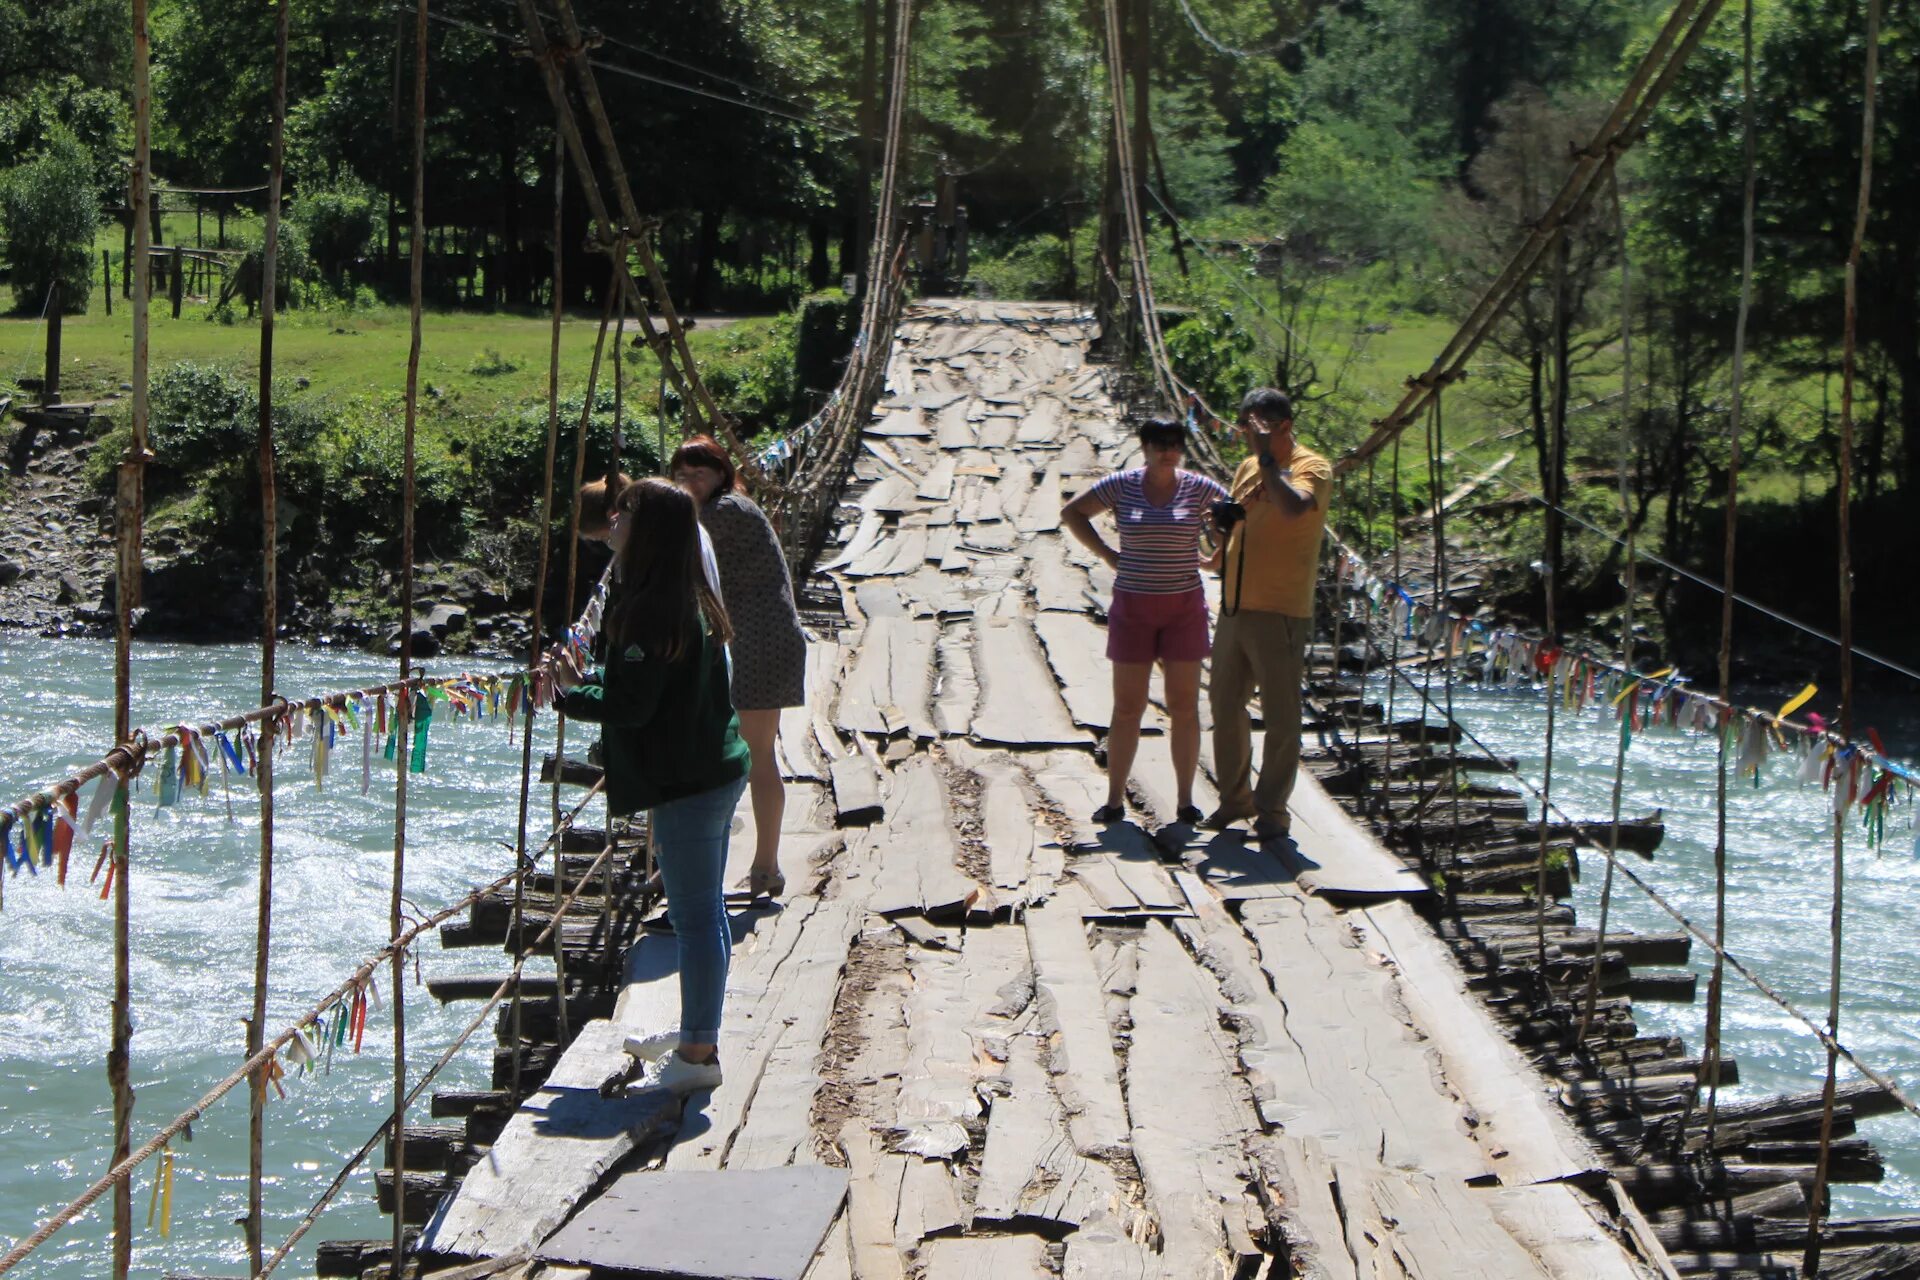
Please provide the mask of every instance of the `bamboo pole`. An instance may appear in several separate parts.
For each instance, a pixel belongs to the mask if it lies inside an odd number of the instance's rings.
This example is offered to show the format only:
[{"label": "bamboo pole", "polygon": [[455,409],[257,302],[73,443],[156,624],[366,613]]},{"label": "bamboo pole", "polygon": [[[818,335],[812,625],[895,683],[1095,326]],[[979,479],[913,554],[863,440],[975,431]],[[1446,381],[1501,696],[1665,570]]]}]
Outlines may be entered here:
[{"label": "bamboo pole", "polygon": [[[556,129],[554,150],[553,263],[547,403],[547,433],[543,479],[539,553],[530,621],[529,668],[538,667],[543,643],[543,611],[549,567],[558,419],[560,353],[563,316],[563,222],[565,175],[564,145]],[[532,773],[533,738],[536,708],[530,681],[523,703],[525,714],[517,825],[513,928],[517,938],[524,919],[526,844]],[[511,1061],[510,1091],[516,1100],[520,1097],[520,1056],[517,1049],[522,1033],[522,996],[516,968],[511,1012],[513,1040],[516,1048]]]},{"label": "bamboo pole", "polygon": [[[426,109],[428,58],[428,0],[417,0],[414,29],[415,52],[413,141],[413,176],[410,248],[410,336],[405,397],[403,460],[402,573],[400,677],[404,684],[412,675],[417,405],[421,343],[425,234],[424,206]],[[392,1227],[391,1277],[401,1275],[405,1242],[404,1214],[406,1081],[405,949],[396,946],[391,957],[389,993],[393,1012],[393,1111],[391,1146],[396,1201]],[[412,703],[424,694],[401,694],[397,718],[395,826],[389,908],[389,934],[397,940],[403,928],[408,781],[411,758]]]},{"label": "bamboo pole", "polygon": [[[277,630],[277,496],[272,415],[272,388],[279,224],[284,163],[290,0],[278,0],[276,11],[269,179],[262,256],[262,307],[258,390],[257,449],[261,492],[263,577],[260,699],[264,706],[275,699]],[[260,799],[259,859],[253,1003],[247,1030],[247,1056],[258,1055],[265,1035],[273,905],[274,837],[274,734],[263,734],[258,750],[257,780]],[[264,1123],[271,1064],[261,1066],[250,1087],[249,1124],[248,1205],[244,1229],[250,1267],[258,1272],[262,1261]]]},{"label": "bamboo pole", "polygon": [[[1738,502],[1747,328],[1751,305],[1755,247],[1756,146],[1753,103],[1754,87],[1753,0],[1745,0],[1742,12],[1742,103],[1744,171],[1742,215],[1743,238],[1741,278],[1733,347],[1731,401],[1728,428],[1729,457],[1725,509],[1723,582],[1726,588],[1721,597],[1721,632],[1718,659],[1719,697],[1730,703]],[[1716,779],[1716,809],[1714,935],[1719,948],[1724,948],[1726,926],[1728,762],[1730,747],[1728,736],[1738,721],[1730,715],[1720,734]],[[1710,980],[1701,1069],[1705,1073],[1708,1092],[1706,1127],[1710,1153],[1716,1127],[1724,993],[1724,962],[1717,951]]]},{"label": "bamboo pole", "polygon": [[[132,618],[141,587],[144,466],[148,458],[150,273],[137,271],[133,302],[132,437],[117,473],[115,705],[115,743],[124,745],[132,738],[130,661]],[[129,773],[118,778],[113,803],[114,983],[107,1071],[113,1102],[113,1163],[118,1167],[130,1153],[133,1094],[129,1080],[131,1024],[130,948]],[[148,0],[132,0],[134,152],[130,189],[136,252],[144,268],[151,236],[151,99]],[[130,1177],[123,1175],[114,1185],[112,1275],[118,1280],[128,1276],[131,1262],[132,1201]]]},{"label": "bamboo pole", "polygon": [[[1841,736],[1851,739],[1853,732],[1853,643],[1851,501],[1854,436],[1853,412],[1857,362],[1858,276],[1870,209],[1882,0],[1868,0],[1860,173],[1856,210],[1845,273],[1842,373],[1837,494],[1841,712]],[[1832,1136],[1842,990],[1843,921],[1845,893],[1845,806],[1837,806],[1833,824],[1832,884],[1833,890],[1830,925],[1829,1001],[1826,1025],[1828,1048],[1823,1087],[1819,1150],[1809,1211],[1809,1232],[1803,1273],[1810,1279],[1819,1275],[1822,1242],[1819,1234],[1825,1216]],[[1836,778],[1835,787],[1852,787],[1853,770],[1851,761],[1845,778]]]}]

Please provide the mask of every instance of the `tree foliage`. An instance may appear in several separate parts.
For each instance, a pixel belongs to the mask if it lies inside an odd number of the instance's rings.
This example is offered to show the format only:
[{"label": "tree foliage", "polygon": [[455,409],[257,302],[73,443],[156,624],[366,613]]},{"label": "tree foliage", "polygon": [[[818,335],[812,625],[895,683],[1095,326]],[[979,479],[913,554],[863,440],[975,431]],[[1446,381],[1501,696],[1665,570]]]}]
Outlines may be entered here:
[{"label": "tree foliage", "polygon": [[33,314],[47,308],[53,285],[59,285],[59,305],[65,313],[84,312],[91,289],[91,244],[100,216],[89,153],[70,132],[57,127],[48,139],[41,155],[0,175],[0,232],[5,238],[5,259],[17,310]]}]

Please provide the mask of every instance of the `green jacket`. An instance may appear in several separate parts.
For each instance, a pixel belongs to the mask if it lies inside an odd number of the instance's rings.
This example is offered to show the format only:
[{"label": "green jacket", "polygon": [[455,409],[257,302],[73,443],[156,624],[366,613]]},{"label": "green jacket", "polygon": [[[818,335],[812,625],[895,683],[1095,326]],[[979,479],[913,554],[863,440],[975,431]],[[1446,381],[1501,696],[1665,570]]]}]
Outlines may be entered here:
[{"label": "green jacket", "polygon": [[697,645],[672,663],[648,656],[637,643],[609,653],[599,672],[557,699],[556,708],[571,718],[602,723],[607,795],[611,813],[622,816],[711,790],[748,775],[750,752],[740,735],[730,693],[730,674],[724,648],[715,644],[702,626]]}]

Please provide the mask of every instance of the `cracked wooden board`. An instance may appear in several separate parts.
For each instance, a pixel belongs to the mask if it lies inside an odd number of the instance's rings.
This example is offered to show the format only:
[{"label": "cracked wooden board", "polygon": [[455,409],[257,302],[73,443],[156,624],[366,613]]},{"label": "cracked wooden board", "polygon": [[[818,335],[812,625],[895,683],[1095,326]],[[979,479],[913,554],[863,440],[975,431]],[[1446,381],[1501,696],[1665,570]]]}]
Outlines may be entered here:
[{"label": "cracked wooden board", "polygon": [[1040,747],[1084,744],[1089,736],[1074,724],[1045,661],[1030,622],[1025,619],[977,619],[974,675],[980,689],[980,704],[972,720],[971,735],[977,741],[1017,747]]},{"label": "cracked wooden board", "polygon": [[940,633],[938,622],[902,617],[872,617],[860,634],[835,708],[834,723],[842,732],[870,734],[887,737],[903,732],[926,741],[937,735],[931,705],[936,643]]},{"label": "cracked wooden board", "polygon": [[1063,885],[1050,900],[1027,911],[1025,924],[1034,965],[1039,1024],[1050,1040],[1050,1068],[1076,1150],[1083,1156],[1108,1157],[1128,1151],[1131,1134],[1099,976],[1094,967],[1082,917],[1086,899],[1077,886]]}]

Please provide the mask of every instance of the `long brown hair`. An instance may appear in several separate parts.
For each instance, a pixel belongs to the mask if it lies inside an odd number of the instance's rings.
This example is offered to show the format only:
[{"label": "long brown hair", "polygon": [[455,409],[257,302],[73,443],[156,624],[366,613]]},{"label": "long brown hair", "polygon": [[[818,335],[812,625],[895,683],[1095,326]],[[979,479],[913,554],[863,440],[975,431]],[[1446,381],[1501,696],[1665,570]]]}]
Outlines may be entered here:
[{"label": "long brown hair", "polygon": [[607,612],[607,636],[619,649],[637,643],[653,657],[676,662],[697,644],[702,620],[715,643],[725,644],[733,637],[729,620],[703,569],[695,506],[689,494],[665,480],[648,477],[625,486],[614,505],[625,539],[618,554],[619,582]]}]

